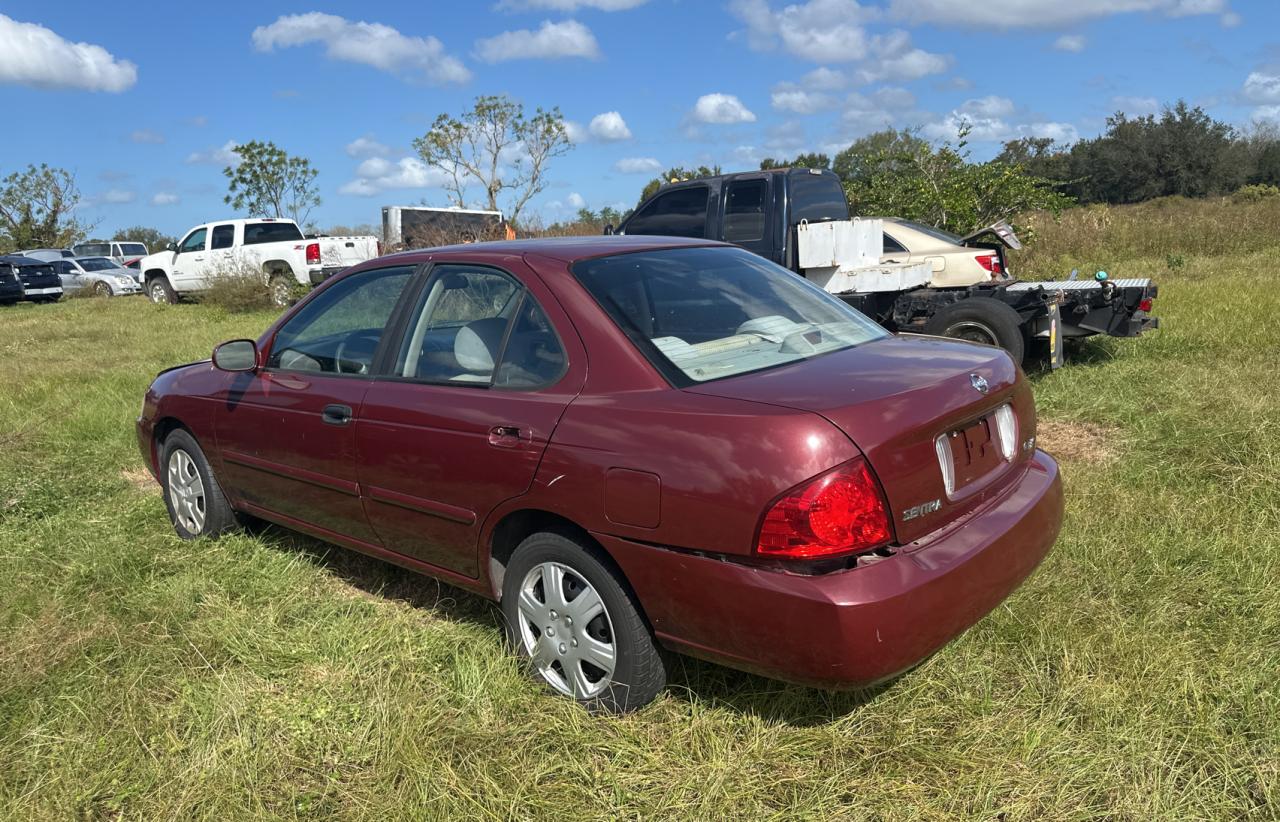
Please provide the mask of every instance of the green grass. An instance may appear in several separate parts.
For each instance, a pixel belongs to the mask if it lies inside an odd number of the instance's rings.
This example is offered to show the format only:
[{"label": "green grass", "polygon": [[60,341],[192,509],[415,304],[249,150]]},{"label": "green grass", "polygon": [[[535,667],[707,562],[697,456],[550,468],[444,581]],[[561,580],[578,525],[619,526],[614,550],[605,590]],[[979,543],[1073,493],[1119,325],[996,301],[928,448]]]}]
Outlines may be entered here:
[{"label": "green grass", "polygon": [[[1163,330],[1142,340],[1093,343],[1063,371],[1034,377],[1041,415],[1058,424],[1069,515],[1057,547],[1033,579],[981,623],[914,672],[871,694],[828,694],[685,661],[667,694],[646,710],[623,718],[594,717],[543,691],[504,653],[496,610],[478,598],[368,559],[277,530],[188,544],[174,537],[157,492],[145,482],[131,427],[147,383],[161,367],[206,356],[217,340],[258,334],[271,314],[229,314],[209,306],[155,307],[139,300],[89,300],[0,312],[0,818],[477,818],[1228,819],[1280,817],[1280,335],[1272,249],[1187,257],[1184,268],[1166,272],[1165,255],[1111,256],[1104,262],[1126,276],[1158,276]],[[1071,442],[1075,430],[1103,433],[1100,440]],[[1071,249],[1040,257],[1073,264]]]}]

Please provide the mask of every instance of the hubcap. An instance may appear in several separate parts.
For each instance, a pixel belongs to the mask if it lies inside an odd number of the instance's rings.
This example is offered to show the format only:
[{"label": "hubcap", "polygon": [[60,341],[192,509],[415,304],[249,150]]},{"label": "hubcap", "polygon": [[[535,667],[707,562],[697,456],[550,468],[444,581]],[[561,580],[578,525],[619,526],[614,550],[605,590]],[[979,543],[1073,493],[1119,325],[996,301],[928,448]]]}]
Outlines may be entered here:
[{"label": "hubcap", "polygon": [[555,690],[577,699],[590,698],[604,691],[611,683],[616,664],[616,649],[611,621],[602,599],[586,579],[568,566],[555,562],[546,562],[534,567],[526,575],[520,588],[518,605],[521,642],[540,674]]},{"label": "hubcap", "polygon": [[165,302],[165,293],[162,283],[156,282],[151,287],[150,293],[152,301],[156,303],[160,303]]},{"label": "hubcap", "polygon": [[277,279],[271,283],[271,288],[273,300],[276,306],[281,307],[285,307],[289,305],[291,288],[288,282],[281,279]]},{"label": "hubcap", "polygon": [[994,331],[983,323],[972,321],[963,321],[952,325],[946,329],[945,336],[953,338],[996,346],[1000,345]]},{"label": "hubcap", "polygon": [[199,472],[192,457],[182,449],[177,449],[171,455],[168,465],[168,487],[175,518],[182,527],[191,534],[198,534],[202,531],[206,516],[205,501],[205,492]]}]

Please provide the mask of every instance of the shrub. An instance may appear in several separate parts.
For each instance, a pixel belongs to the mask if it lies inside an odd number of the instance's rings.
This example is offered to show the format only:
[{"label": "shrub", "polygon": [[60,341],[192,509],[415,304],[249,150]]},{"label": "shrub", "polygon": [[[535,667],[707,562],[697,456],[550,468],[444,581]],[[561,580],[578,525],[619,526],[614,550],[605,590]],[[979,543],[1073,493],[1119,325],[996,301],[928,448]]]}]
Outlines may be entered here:
[{"label": "shrub", "polygon": [[256,265],[245,260],[233,259],[215,270],[210,276],[208,288],[200,294],[199,299],[202,303],[217,306],[233,313],[243,313],[267,309],[274,306],[266,275]]},{"label": "shrub", "polygon": [[1280,198],[1280,187],[1267,184],[1254,184],[1243,186],[1231,195],[1232,201],[1239,203],[1249,203]]}]

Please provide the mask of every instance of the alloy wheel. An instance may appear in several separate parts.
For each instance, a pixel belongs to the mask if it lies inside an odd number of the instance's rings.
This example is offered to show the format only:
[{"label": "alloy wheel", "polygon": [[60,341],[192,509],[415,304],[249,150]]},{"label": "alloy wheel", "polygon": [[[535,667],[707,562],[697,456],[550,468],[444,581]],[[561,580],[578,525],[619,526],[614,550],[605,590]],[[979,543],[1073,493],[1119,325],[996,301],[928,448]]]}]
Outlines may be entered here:
[{"label": "alloy wheel", "polygon": [[611,685],[617,661],[617,652],[612,623],[604,602],[594,587],[581,575],[569,566],[556,562],[544,562],[531,569],[522,582],[518,595],[519,633],[522,644],[541,676],[557,691],[580,700],[595,697]]},{"label": "alloy wheel", "polygon": [[200,474],[195,462],[187,452],[181,449],[176,449],[171,454],[168,464],[168,487],[174,515],[180,525],[190,534],[201,534],[205,523],[206,511],[205,491]]}]

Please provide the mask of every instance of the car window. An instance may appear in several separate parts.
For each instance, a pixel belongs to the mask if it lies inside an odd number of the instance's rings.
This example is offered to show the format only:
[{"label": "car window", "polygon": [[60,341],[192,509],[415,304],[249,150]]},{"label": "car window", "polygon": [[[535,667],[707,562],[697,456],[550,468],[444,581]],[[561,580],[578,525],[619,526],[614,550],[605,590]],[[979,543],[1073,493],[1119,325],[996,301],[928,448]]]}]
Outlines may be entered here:
[{"label": "car window", "polygon": [[339,281],[302,307],[276,334],[267,363],[268,368],[334,374],[366,375],[371,373],[375,355],[390,316],[414,270],[414,265],[366,271]]},{"label": "car window", "polygon": [[765,179],[734,180],[728,187],[725,203],[724,224],[724,241],[738,243],[757,241],[763,238],[765,225],[765,200],[767,187]]},{"label": "car window", "polygon": [[210,249],[224,249],[233,247],[234,233],[234,225],[221,225],[213,227]]},{"label": "car window", "polygon": [[145,256],[148,252],[144,243],[134,243],[130,242],[119,244],[120,251],[122,256]]},{"label": "car window", "polygon": [[74,247],[74,251],[77,256],[102,256],[110,254],[110,244],[106,243],[84,243]]},{"label": "car window", "polygon": [[522,390],[529,390],[554,384],[564,373],[568,364],[564,349],[547,316],[534,297],[507,275],[494,269],[458,265],[437,266],[410,319],[397,366],[398,376],[430,382]]},{"label": "car window", "polygon": [[907,253],[907,249],[902,244],[897,241],[886,232],[883,235],[883,254],[902,253]]},{"label": "car window", "polygon": [[687,385],[775,367],[837,351],[889,336],[887,332],[856,310],[789,271],[742,249],[727,247],[705,248],[694,247],[639,252],[581,261],[572,267],[573,273],[621,329],[674,385]]},{"label": "car window", "polygon": [[791,224],[796,225],[802,221],[817,222],[849,219],[848,203],[838,178],[830,174],[814,174],[807,171],[794,171],[789,176],[789,184]]},{"label": "car window", "polygon": [[80,267],[87,271],[100,271],[118,268],[118,264],[108,258],[98,257],[100,258],[92,258],[79,261]]},{"label": "car window", "polygon": [[244,225],[244,236],[243,245],[249,245],[285,241],[300,241],[304,239],[303,235],[297,225],[292,223],[270,222],[250,223]]},{"label": "car window", "polygon": [[199,228],[194,231],[185,238],[179,247],[179,253],[187,253],[204,250],[206,244],[207,228]]},{"label": "car window", "polygon": [[678,189],[659,195],[629,220],[624,231],[629,235],[650,235],[696,237],[704,237],[709,196],[709,186],[697,185]]},{"label": "car window", "polygon": [[63,261],[56,261],[51,265],[53,265],[55,272],[61,274],[72,274],[77,273],[74,268],[70,263]]}]

